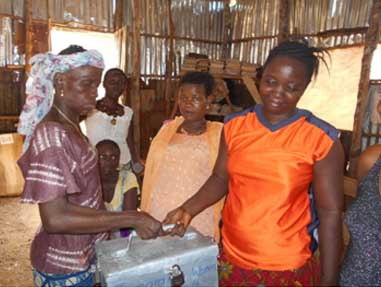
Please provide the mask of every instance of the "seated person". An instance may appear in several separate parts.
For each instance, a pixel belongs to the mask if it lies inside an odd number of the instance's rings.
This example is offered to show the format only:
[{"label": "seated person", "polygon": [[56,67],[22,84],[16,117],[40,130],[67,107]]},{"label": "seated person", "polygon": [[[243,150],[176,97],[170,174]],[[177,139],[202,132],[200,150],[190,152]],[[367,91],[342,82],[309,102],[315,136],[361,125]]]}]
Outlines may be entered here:
[{"label": "seated person", "polygon": [[[138,202],[137,198],[138,186],[134,174],[130,172],[123,166],[119,166],[120,154],[120,150],[117,144],[111,140],[101,140],[96,146],[98,153],[98,157],[100,170],[103,199],[106,207],[108,211],[117,211],[136,210]],[[128,236],[128,231],[121,229],[121,236]],[[118,232],[113,234],[115,238],[119,236]]]}]

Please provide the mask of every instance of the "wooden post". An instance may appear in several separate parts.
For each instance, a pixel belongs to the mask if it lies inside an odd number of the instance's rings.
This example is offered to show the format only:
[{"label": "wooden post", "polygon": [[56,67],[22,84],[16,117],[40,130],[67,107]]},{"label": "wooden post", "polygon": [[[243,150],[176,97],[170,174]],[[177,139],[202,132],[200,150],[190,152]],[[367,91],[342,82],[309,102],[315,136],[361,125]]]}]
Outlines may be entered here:
[{"label": "wooden post", "polygon": [[169,29],[169,39],[167,36],[167,47],[169,48],[169,52],[167,57],[166,66],[166,82],[165,89],[166,111],[166,117],[170,116],[171,111],[171,107],[170,103],[172,92],[172,75],[173,71],[174,55],[174,39],[173,41],[175,28],[173,23],[171,11],[171,0],[167,0],[167,8],[168,20],[167,24]]},{"label": "wooden post", "polygon": [[133,128],[134,142],[137,154],[140,154],[140,78],[141,72],[140,63],[141,65],[140,40],[140,0],[133,0],[132,4],[133,6],[132,12],[133,34],[133,47],[132,51],[133,57],[133,69],[131,85],[131,107],[134,112],[133,123]]},{"label": "wooden post", "polygon": [[242,80],[248,90],[250,94],[253,98],[256,104],[262,104],[262,101],[257,88],[255,84],[255,82],[252,77],[248,76],[242,76]]},{"label": "wooden post", "polygon": [[116,0],[115,14],[114,19],[114,25],[115,31],[120,30],[118,29],[122,28],[123,20],[123,14],[124,16],[123,10],[124,6],[123,4],[124,0]]},{"label": "wooden post", "polygon": [[227,57],[228,59],[229,48],[228,50],[229,40],[229,30],[231,30],[231,18],[230,11],[229,0],[225,0],[224,2],[223,19],[224,17],[223,37],[223,41],[221,55],[222,60],[226,61]]},{"label": "wooden post", "polygon": [[363,120],[368,101],[368,96],[369,82],[370,70],[373,52],[376,48],[380,37],[380,26],[381,0],[375,0],[372,7],[368,29],[365,36],[364,53],[363,52],[362,62],[356,108],[354,120],[350,158],[350,165],[349,174],[351,177],[355,177],[358,158],[361,152],[361,143]]},{"label": "wooden post", "polygon": [[50,52],[52,50],[51,35],[51,26],[52,28],[51,19],[50,4],[50,0],[46,0],[47,5],[47,9],[48,23],[47,22],[48,28],[48,48]]},{"label": "wooden post", "polygon": [[29,63],[29,61],[32,56],[32,49],[33,45],[32,38],[32,1],[30,0],[25,0],[25,34],[26,32],[25,39],[25,64],[26,72],[28,72],[31,70],[31,66]]},{"label": "wooden post", "polygon": [[289,35],[289,0],[282,0],[281,2],[280,0],[279,15],[279,29],[278,40],[278,44],[288,39]]}]

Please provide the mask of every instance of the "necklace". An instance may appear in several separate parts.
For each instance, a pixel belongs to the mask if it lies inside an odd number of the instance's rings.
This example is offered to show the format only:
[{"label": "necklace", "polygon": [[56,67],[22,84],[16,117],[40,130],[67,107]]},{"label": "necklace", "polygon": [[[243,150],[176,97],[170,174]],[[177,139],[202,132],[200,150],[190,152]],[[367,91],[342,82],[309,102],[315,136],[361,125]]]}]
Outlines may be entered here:
[{"label": "necklace", "polygon": [[83,137],[83,135],[79,128],[73,121],[69,119],[69,117],[54,104],[53,103],[53,107],[59,114],[60,115],[72,126],[74,127],[77,132],[78,132],[81,137]]},{"label": "necklace", "polygon": [[205,132],[206,128],[206,126],[202,128],[202,130],[194,132],[189,132],[186,130],[185,130],[183,126],[181,126],[180,131],[181,133],[192,136],[200,135]]},{"label": "necklace", "polygon": [[[117,112],[118,107],[114,108],[113,107],[111,112],[109,109],[111,108],[102,102],[104,101],[99,101],[97,104],[97,109],[102,112],[107,114],[109,116],[113,118],[110,121],[111,125],[115,126],[117,123],[117,117],[119,116],[118,111]],[[123,113],[122,114],[123,116]]]}]

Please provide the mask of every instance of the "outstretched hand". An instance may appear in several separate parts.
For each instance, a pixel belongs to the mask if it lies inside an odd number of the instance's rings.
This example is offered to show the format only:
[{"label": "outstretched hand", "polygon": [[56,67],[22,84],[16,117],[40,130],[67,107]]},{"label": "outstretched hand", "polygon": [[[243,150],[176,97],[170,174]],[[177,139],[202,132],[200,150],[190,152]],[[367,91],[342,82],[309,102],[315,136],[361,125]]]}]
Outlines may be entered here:
[{"label": "outstretched hand", "polygon": [[162,234],[161,223],[146,212],[140,211],[139,214],[138,224],[136,224],[135,229],[136,232],[141,239],[150,239],[155,238],[161,234]]},{"label": "outstretched hand", "polygon": [[163,231],[165,235],[171,234],[169,235],[177,235],[182,237],[185,233],[187,228],[192,220],[192,216],[182,207],[179,207],[168,213],[166,217],[162,223],[164,225],[170,224],[174,224],[173,228],[167,231]]}]

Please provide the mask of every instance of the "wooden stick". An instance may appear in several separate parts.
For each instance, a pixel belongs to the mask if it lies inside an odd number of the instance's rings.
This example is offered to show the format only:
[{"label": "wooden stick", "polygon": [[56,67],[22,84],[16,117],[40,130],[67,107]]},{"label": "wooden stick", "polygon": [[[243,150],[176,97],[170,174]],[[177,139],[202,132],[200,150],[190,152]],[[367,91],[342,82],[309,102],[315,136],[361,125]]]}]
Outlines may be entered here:
[{"label": "wooden stick", "polygon": [[279,29],[278,40],[278,44],[288,39],[289,35],[289,0],[282,0],[281,2],[280,0],[279,17]]},{"label": "wooden stick", "polygon": [[116,3],[114,21],[115,31],[120,30],[118,29],[122,28],[123,20],[123,2],[125,1],[120,0],[116,0]]},{"label": "wooden stick", "polygon": [[261,98],[260,97],[259,93],[254,81],[251,77],[247,76],[242,76],[242,80],[246,86],[251,95],[257,104],[261,104],[262,102]]},{"label": "wooden stick", "polygon": [[[205,39],[188,37],[184,37],[174,36],[173,39],[178,40],[187,40],[197,42],[213,44],[223,44],[223,42],[222,41],[218,41]],[[158,38],[165,39],[169,39],[170,37],[171,36],[163,35],[159,35],[147,33],[142,33],[141,36],[146,37]]]},{"label": "wooden stick", "polygon": [[53,50],[52,49],[51,36],[51,28],[52,28],[51,24],[52,20],[51,22],[50,5],[50,0],[46,0],[47,10],[47,14],[48,20],[47,18],[48,31],[48,35],[47,35],[49,40],[47,41],[49,41],[48,46],[49,51]]},{"label": "wooden stick", "polygon": [[19,116],[0,116],[0,120],[18,120],[19,118]]},{"label": "wooden stick", "polygon": [[229,53],[228,45],[229,31],[231,24],[230,18],[231,19],[229,2],[228,1],[224,1],[224,8],[223,12],[224,22],[223,40],[221,57],[224,62],[227,58],[228,60],[228,51]]},{"label": "wooden stick", "polygon": [[349,175],[353,177],[356,173],[358,159],[361,152],[361,143],[363,120],[368,101],[368,95],[369,83],[370,69],[373,52],[376,48],[380,37],[380,20],[381,0],[375,0],[372,7],[369,26],[365,38],[365,44],[360,76],[359,85],[355,115],[353,127],[352,140],[350,155]]},{"label": "wooden stick", "polygon": [[140,154],[140,65],[141,61],[140,48],[140,0],[133,0],[132,3],[133,7],[132,12],[133,21],[132,19],[133,27],[133,65],[134,69],[132,75],[133,75],[131,83],[131,107],[134,112],[133,121],[133,133],[135,148],[138,154]]},{"label": "wooden stick", "polygon": [[6,13],[0,13],[0,17],[8,17],[12,19],[13,20],[17,20],[24,21],[24,18],[23,17],[10,14]]},{"label": "wooden stick", "polygon": [[168,22],[167,24],[169,28],[169,40],[167,37],[167,44],[169,47],[169,53],[167,57],[166,70],[166,75],[167,77],[165,78],[166,84],[165,89],[166,111],[166,117],[170,116],[171,111],[170,100],[172,92],[172,80],[171,78],[173,69],[174,55],[174,40],[173,40],[175,28],[173,23],[171,11],[171,0],[167,0],[167,6]]},{"label": "wooden stick", "polygon": [[32,56],[32,49],[33,45],[32,38],[32,4],[31,0],[26,0],[25,3],[25,30],[26,34],[25,39],[26,43],[25,46],[25,58],[26,72],[28,72],[31,70],[31,66],[29,63],[29,61]]}]

